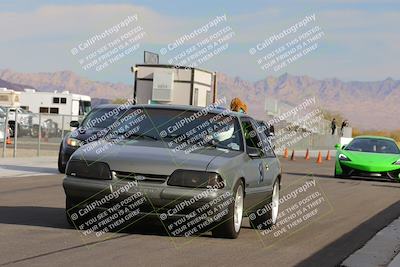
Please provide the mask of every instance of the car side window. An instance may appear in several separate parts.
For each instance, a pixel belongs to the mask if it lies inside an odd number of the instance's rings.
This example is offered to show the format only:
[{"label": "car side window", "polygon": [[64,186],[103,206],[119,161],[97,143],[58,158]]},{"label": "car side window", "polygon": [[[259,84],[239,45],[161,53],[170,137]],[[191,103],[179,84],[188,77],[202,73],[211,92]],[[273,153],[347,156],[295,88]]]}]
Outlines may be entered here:
[{"label": "car side window", "polygon": [[246,146],[251,147],[262,149],[262,143],[257,134],[257,132],[254,127],[250,120],[242,120],[243,132],[246,144]]},{"label": "car side window", "polygon": [[[276,156],[273,150],[273,147],[270,140],[267,136],[264,130],[258,132],[260,136],[262,147],[263,152],[266,157],[276,157]],[[261,129],[263,128],[258,128]]]}]

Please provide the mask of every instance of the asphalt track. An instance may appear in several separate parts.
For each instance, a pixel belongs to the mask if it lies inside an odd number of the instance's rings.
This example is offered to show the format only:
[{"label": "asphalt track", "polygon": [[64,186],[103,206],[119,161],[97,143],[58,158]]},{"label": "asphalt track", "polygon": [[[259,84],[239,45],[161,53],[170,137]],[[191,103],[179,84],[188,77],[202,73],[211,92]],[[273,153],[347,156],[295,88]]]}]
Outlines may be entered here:
[{"label": "asphalt track", "polygon": [[314,160],[308,161],[299,159],[295,161],[282,160],[284,173],[283,180],[283,188],[300,179],[314,177],[330,204],[331,210],[323,216],[271,244],[267,244],[261,241],[259,233],[249,227],[248,219],[245,219],[239,238],[234,240],[212,238],[208,232],[187,242],[185,237],[172,238],[165,234],[162,226],[145,224],[116,233],[107,234],[110,238],[106,240],[99,240],[86,245],[82,240],[80,233],[67,224],[64,213],[64,194],[61,186],[63,175],[11,177],[1,177],[0,182],[0,266],[103,266],[118,265],[141,266],[302,266],[335,266],[341,263],[346,257],[366,243],[373,235],[400,215],[400,184],[378,181],[351,179],[336,179],[332,177],[333,161],[316,164]]}]

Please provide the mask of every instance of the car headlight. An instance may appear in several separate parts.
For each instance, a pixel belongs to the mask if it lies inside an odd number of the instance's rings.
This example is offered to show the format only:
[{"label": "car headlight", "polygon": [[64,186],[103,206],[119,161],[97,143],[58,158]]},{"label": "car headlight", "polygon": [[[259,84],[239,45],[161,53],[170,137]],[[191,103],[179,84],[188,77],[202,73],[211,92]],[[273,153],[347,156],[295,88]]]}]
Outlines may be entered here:
[{"label": "car headlight", "polygon": [[67,175],[82,178],[86,178],[99,179],[108,180],[112,179],[111,172],[108,164],[103,162],[88,162],[80,160],[70,160],[67,165],[66,172]]},{"label": "car headlight", "polygon": [[338,159],[342,161],[351,161],[347,156],[343,154],[339,154]]},{"label": "car headlight", "polygon": [[67,141],[66,143],[70,146],[74,147],[78,147],[82,145],[80,144],[83,143],[79,140],[71,137],[69,137],[68,136]]},{"label": "car headlight", "polygon": [[399,159],[392,164],[396,165],[400,165],[400,159]]},{"label": "car headlight", "polygon": [[201,171],[187,170],[178,169],[173,172],[169,178],[167,184],[174,186],[190,187],[203,188],[214,188],[219,189],[225,186],[224,182],[222,178],[218,173]]}]

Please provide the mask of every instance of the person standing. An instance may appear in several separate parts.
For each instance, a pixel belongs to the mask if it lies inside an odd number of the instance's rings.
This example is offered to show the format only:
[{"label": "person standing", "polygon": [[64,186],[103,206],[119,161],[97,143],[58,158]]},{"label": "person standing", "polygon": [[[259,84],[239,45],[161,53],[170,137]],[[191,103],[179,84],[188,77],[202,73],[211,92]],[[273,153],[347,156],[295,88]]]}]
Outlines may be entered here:
[{"label": "person standing", "polygon": [[343,136],[344,132],[343,131],[345,127],[348,127],[348,121],[346,118],[342,123],[340,133],[341,131],[341,136]]},{"label": "person standing", "polygon": [[336,134],[335,133],[336,127],[336,121],[334,117],[333,120],[331,122],[332,135]]}]

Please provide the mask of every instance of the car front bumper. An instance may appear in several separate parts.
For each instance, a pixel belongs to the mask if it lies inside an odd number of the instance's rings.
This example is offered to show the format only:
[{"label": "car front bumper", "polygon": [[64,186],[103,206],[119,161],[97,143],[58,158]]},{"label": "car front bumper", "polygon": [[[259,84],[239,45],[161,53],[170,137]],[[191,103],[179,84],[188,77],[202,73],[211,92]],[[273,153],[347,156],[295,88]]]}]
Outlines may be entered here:
[{"label": "car front bumper", "polygon": [[[131,187],[125,192],[120,193],[119,197],[112,199],[103,205],[95,207],[100,211],[112,207],[139,192],[146,200],[139,208],[140,214],[160,217],[159,214],[166,214],[169,219],[175,219],[186,215],[191,212],[202,208],[211,203],[223,204],[232,194],[229,189],[219,189],[209,190],[205,188],[190,188],[173,186],[169,186],[165,183],[161,184],[143,183],[139,181],[136,185]],[[75,206],[84,208],[97,200],[101,200],[127,186],[129,181],[117,179],[111,180],[103,180],[80,178],[70,176],[66,176],[63,181],[63,187],[67,198],[71,200]]]},{"label": "car front bumper", "polygon": [[400,166],[392,165],[386,166],[382,166],[364,165],[346,161],[337,161],[335,166],[337,174],[348,176],[355,176],[370,177],[387,179],[400,181]]}]

